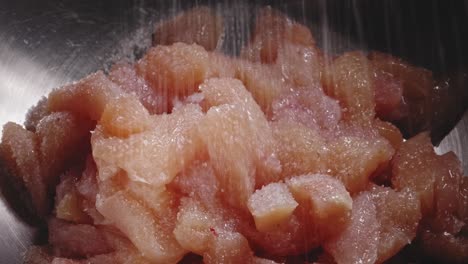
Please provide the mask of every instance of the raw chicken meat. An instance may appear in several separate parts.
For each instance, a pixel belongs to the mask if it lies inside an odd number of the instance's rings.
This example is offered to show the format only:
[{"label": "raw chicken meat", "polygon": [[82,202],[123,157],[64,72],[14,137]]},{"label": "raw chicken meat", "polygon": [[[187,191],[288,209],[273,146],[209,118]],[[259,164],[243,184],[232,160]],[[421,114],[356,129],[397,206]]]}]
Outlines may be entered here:
[{"label": "raw chicken meat", "polygon": [[9,173],[1,181],[3,189],[13,187],[48,227],[48,245],[31,247],[24,258],[26,263],[82,264],[187,263],[299,263],[310,261],[317,263],[382,263],[412,247],[420,259],[456,263],[468,263],[468,182],[454,153],[436,155],[428,133],[423,132],[404,141],[403,135],[430,127],[422,116],[434,106],[428,98],[435,82],[430,72],[383,53],[354,51],[332,56],[320,50],[308,28],[270,8],[260,9],[252,37],[239,58],[228,57],[217,50],[222,37],[222,18],[209,8],[202,7],[185,12],[159,24],[154,33],[154,45],[136,64],[119,62],[106,74],[100,70],[76,82],[54,90],[31,109],[26,118],[25,127],[10,122],[4,126],[0,150],[1,169]]}]

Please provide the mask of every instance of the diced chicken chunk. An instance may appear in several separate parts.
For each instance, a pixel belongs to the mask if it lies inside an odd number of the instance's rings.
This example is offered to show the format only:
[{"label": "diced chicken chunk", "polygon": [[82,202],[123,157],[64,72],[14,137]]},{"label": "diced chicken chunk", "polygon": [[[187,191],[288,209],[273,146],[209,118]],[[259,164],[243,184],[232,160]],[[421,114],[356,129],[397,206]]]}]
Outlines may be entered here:
[{"label": "diced chicken chunk", "polygon": [[220,185],[215,174],[214,169],[210,162],[200,161],[189,166],[189,168],[180,173],[171,183],[169,187],[178,193],[196,199],[205,206],[209,206],[216,203],[214,203],[219,197]]},{"label": "diced chicken chunk", "polygon": [[82,204],[82,199],[79,194],[76,188],[76,182],[78,179],[78,174],[75,170],[71,170],[61,176],[61,182],[57,186],[56,191],[56,195],[55,199],[56,203],[55,212],[56,218],[67,221],[77,223],[90,223],[89,216],[84,212]]},{"label": "diced chicken chunk", "polygon": [[309,251],[319,246],[324,241],[321,241],[317,233],[316,226],[312,223],[311,218],[306,208],[300,206],[295,209],[293,215],[273,229],[265,232],[260,232],[256,227],[254,221],[247,218],[241,218],[242,223],[240,229],[242,234],[244,234],[249,240],[253,248],[260,252],[264,252],[271,256],[278,256],[299,255]]},{"label": "diced chicken chunk", "polygon": [[137,182],[130,181],[128,185],[128,189],[131,195],[132,195],[153,213],[155,219],[163,230],[172,230],[175,228],[175,224],[177,213],[177,207],[179,204],[179,196],[175,193],[163,187],[155,187],[145,183]]},{"label": "diced chicken chunk", "polygon": [[405,246],[411,242],[416,236],[418,225],[421,218],[421,212],[418,198],[412,190],[405,189],[399,193],[387,187],[373,186],[370,192],[377,211],[377,219],[380,224],[380,235],[378,245],[378,258],[377,262],[381,263],[393,256]]},{"label": "diced chicken chunk", "polygon": [[337,179],[328,175],[312,174],[290,178],[286,183],[294,197],[300,204],[308,209],[310,216],[310,221],[318,230],[317,235],[323,239],[336,235],[341,230],[348,224],[353,203],[350,195],[346,190],[342,183]]},{"label": "diced chicken chunk", "polygon": [[288,43],[305,46],[315,46],[315,41],[309,29],[303,25],[294,22],[284,15],[279,12],[274,10],[270,7],[262,9],[257,13],[253,38],[250,44],[241,51],[241,56],[250,60],[265,63],[274,63],[278,56],[278,50],[284,43]]},{"label": "diced chicken chunk", "polygon": [[260,231],[267,231],[275,228],[279,224],[280,224],[289,218],[298,204],[293,197],[284,183],[271,183],[254,192],[255,193],[248,199],[248,207],[254,218],[256,227]]},{"label": "diced chicken chunk", "polygon": [[97,170],[96,165],[94,161],[91,156],[88,156],[85,166],[84,170],[80,178],[75,185],[78,193],[81,199],[81,207],[83,211],[93,219],[94,224],[99,224],[105,221],[103,216],[96,210],[96,199],[99,189],[97,178]]},{"label": "diced chicken chunk", "polygon": [[237,107],[230,105],[223,105],[211,108],[208,112],[200,128],[202,139],[207,146],[209,155],[215,169],[222,189],[225,191],[224,195],[229,204],[242,208],[246,206],[247,200],[254,191],[255,184],[255,166],[251,143],[253,138],[249,131],[243,128],[248,127],[250,123],[247,114]]},{"label": "diced chicken chunk", "polygon": [[280,47],[277,52],[276,67],[279,68],[283,78],[289,83],[297,87],[315,86],[320,84],[323,68],[322,55],[315,46],[307,46],[288,43]]},{"label": "diced chicken chunk", "polygon": [[464,176],[461,180],[460,187],[460,191],[458,205],[458,217],[462,220],[468,225],[468,177]]},{"label": "diced chicken chunk", "polygon": [[283,78],[281,78],[281,72],[276,68],[270,65],[266,65],[258,63],[252,63],[245,61],[238,61],[235,77],[242,81],[245,86],[262,110],[267,116],[271,116],[272,112],[273,102],[279,98],[283,94],[289,90]]},{"label": "diced chicken chunk", "polygon": [[182,200],[180,209],[177,215],[177,220],[174,232],[175,237],[181,246],[185,249],[200,255],[203,255],[213,243],[214,237],[217,233],[218,226],[220,219],[216,218],[199,203],[189,199],[185,200]]},{"label": "diced chicken chunk", "polygon": [[50,264],[53,259],[52,253],[50,252],[50,248],[46,247],[38,246],[31,246],[26,252],[23,259],[24,263],[25,264]]},{"label": "diced chicken chunk", "polygon": [[[389,113],[398,121],[399,126],[402,130],[403,134],[407,137],[431,128],[432,115],[430,116],[432,112],[431,108],[434,107],[431,102],[434,84],[432,73],[428,70],[410,65],[402,60],[387,54],[377,52],[373,52],[369,54],[370,61],[373,67],[378,70],[391,75],[397,81],[401,83],[402,97],[405,104],[391,104],[394,106],[393,113]],[[390,85],[387,80],[386,85]],[[378,94],[380,98],[380,91]]]},{"label": "diced chicken chunk", "polygon": [[379,120],[380,119],[375,119],[373,123],[373,127],[378,131],[379,135],[388,140],[394,149],[397,150],[399,149],[403,141],[403,137],[399,129],[391,123]]},{"label": "diced chicken chunk", "polygon": [[461,163],[453,152],[449,152],[436,158],[438,166],[434,168],[435,175],[434,204],[435,217],[431,219],[429,224],[431,230],[438,233],[443,232],[447,232],[453,234],[457,234],[466,223],[461,220],[457,214],[461,191],[460,187],[462,187],[461,182],[462,172]]},{"label": "diced chicken chunk", "polygon": [[310,86],[298,91],[294,91],[286,93],[273,103],[273,120],[293,120],[311,128],[331,129],[335,129],[341,119],[341,109],[337,101],[324,94],[320,87],[316,87]]},{"label": "diced chicken chunk", "polygon": [[247,199],[253,192],[255,185],[260,186],[276,180],[280,170],[280,166],[273,149],[273,139],[271,130],[265,117],[251,96],[239,81],[232,79],[209,79],[200,87],[208,104],[212,106],[208,111],[205,118],[199,128],[203,142],[207,145],[208,151],[222,188],[226,190],[226,194],[234,194],[226,197],[230,204],[242,208],[246,208]]},{"label": "diced chicken chunk", "polygon": [[95,226],[80,224],[73,224],[57,219],[51,219],[49,222],[49,243],[54,246],[55,253],[60,256],[69,257],[86,257],[101,254],[112,252],[112,247],[108,243],[105,236]]},{"label": "diced chicken chunk", "polygon": [[29,193],[32,204],[37,214],[41,216],[45,216],[51,208],[48,199],[48,191],[47,186],[43,178],[41,170],[40,153],[39,145],[37,136],[32,132],[26,130],[19,125],[10,122],[4,125],[3,130],[2,141],[0,145],[0,155],[2,162],[7,170],[13,177],[14,182],[25,186]]},{"label": "diced chicken chunk", "polygon": [[281,262],[277,262],[269,259],[257,257],[254,257],[253,262],[251,263],[256,264],[278,264]]},{"label": "diced chicken chunk", "polygon": [[148,112],[138,100],[135,96],[121,96],[109,102],[105,108],[100,119],[99,123],[107,135],[125,138],[133,134],[137,134],[149,129],[151,126],[151,119]]},{"label": "diced chicken chunk", "polygon": [[[151,212],[139,202],[124,192],[119,192],[110,197],[97,202],[97,208],[99,212],[128,237],[143,255],[145,257],[154,262],[175,263],[182,258],[186,251],[181,248],[169,230],[163,228],[154,218]],[[126,210],[119,210],[124,207]]]},{"label": "diced chicken chunk", "polygon": [[380,226],[377,217],[376,207],[373,202],[371,197],[368,193],[363,193],[354,198],[353,203],[353,208],[351,218],[351,222],[340,235],[327,241],[324,245],[325,250],[332,255],[338,264],[345,263],[375,263],[378,255],[378,244],[380,233]]},{"label": "diced chicken chunk", "polygon": [[330,155],[330,149],[327,147],[325,139],[316,131],[300,123],[283,120],[271,123],[273,134],[276,142],[276,151],[282,166],[282,178],[287,178],[292,176],[310,173],[326,173],[327,169],[328,159]]},{"label": "diced chicken chunk", "polygon": [[90,130],[92,129],[92,124],[87,120],[76,116],[68,112],[54,112],[42,119],[37,126],[36,131],[40,144],[39,146],[41,155],[43,175],[45,183],[53,187],[57,184],[59,175],[68,168],[75,165],[84,158],[89,149]]},{"label": "diced chicken chunk", "polygon": [[145,107],[151,114],[160,114],[165,112],[169,112],[168,105],[168,99],[162,96],[157,94],[149,85],[144,78],[138,75],[136,71],[135,66],[125,63],[119,63],[114,65],[113,65],[109,73],[109,79],[120,87],[121,90],[128,94],[135,95]]},{"label": "diced chicken chunk", "polygon": [[182,98],[190,95],[198,90],[198,85],[202,83],[209,73],[210,69],[209,57],[207,51],[202,47],[195,44],[190,45],[182,43],[176,43],[170,46],[158,46],[150,49],[146,55],[136,64],[137,73],[145,79],[156,94],[168,100],[167,104],[171,106],[173,98]]},{"label": "diced chicken chunk", "polygon": [[378,69],[373,68],[373,83],[375,94],[375,106],[376,116],[385,120],[394,121],[403,118],[404,115],[408,114],[406,108],[407,106],[403,100],[403,86],[402,82],[391,74]]},{"label": "diced chicken chunk", "polygon": [[393,158],[392,163],[393,176],[392,177],[392,186],[398,190],[402,190],[404,187],[414,190],[417,194],[421,202],[421,208],[424,215],[425,215],[432,211],[434,198],[434,187],[435,183],[434,166],[437,158],[427,133],[422,133],[404,142]]},{"label": "diced chicken chunk", "polygon": [[250,248],[248,241],[242,234],[235,232],[222,232],[214,237],[214,245],[204,254],[203,259],[206,264],[229,263],[251,263],[253,257],[253,253]]},{"label": "diced chicken chunk", "polygon": [[143,133],[136,134],[124,139],[113,137],[106,137],[106,135],[99,127],[92,136],[93,155],[98,167],[99,175],[99,180],[104,180],[116,174],[120,168],[125,171],[132,180],[162,186],[168,183],[188,164],[193,160],[197,158],[201,150],[201,143],[198,136],[198,126],[203,117],[200,107],[195,105],[189,105],[180,109],[169,115],[155,116],[150,130]]},{"label": "diced chicken chunk", "polygon": [[107,78],[101,70],[97,72],[89,75],[78,82],[52,91],[48,97],[48,109],[51,111],[69,111],[74,114],[83,116],[95,121],[99,120],[105,107],[112,99],[118,95],[120,91],[119,87]]},{"label": "diced chicken chunk", "polygon": [[373,119],[375,115],[375,108],[373,78],[372,68],[368,59],[362,52],[348,52],[333,60],[330,65],[327,65],[323,79],[323,83],[327,94],[339,100],[340,103],[343,108],[343,118],[359,122]]},{"label": "diced chicken chunk", "polygon": [[379,136],[369,134],[369,131],[358,129],[357,133],[351,133],[345,132],[345,134],[332,140],[330,147],[332,153],[329,162],[330,174],[335,176],[343,182],[347,189],[352,193],[356,193],[365,189],[370,181],[372,174],[382,166],[389,163],[394,153],[394,150],[388,141]]},{"label": "diced chicken chunk", "polygon": [[35,106],[32,107],[28,110],[24,124],[25,128],[30,131],[35,132],[36,128],[39,123],[41,119],[50,114],[50,112],[48,109],[48,104],[47,99],[46,97],[42,97]]}]

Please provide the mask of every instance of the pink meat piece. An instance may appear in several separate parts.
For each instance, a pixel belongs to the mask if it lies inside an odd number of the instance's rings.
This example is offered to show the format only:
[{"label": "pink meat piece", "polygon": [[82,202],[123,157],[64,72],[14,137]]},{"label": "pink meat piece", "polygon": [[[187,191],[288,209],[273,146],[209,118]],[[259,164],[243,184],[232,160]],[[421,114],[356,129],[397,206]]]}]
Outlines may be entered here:
[{"label": "pink meat piece", "polygon": [[109,79],[116,84],[125,92],[130,94],[134,94],[151,114],[159,114],[169,111],[168,107],[165,103],[167,100],[160,95],[156,94],[154,90],[149,86],[145,79],[138,75],[133,65],[126,63],[119,63],[114,65],[109,73]]},{"label": "pink meat piece", "polygon": [[281,97],[273,103],[273,120],[279,120],[283,119],[288,120],[293,120],[309,127],[316,128],[326,128],[331,129],[337,125],[341,118],[341,109],[338,103],[338,101],[324,94],[320,87],[309,87],[305,89],[297,91],[292,91]]},{"label": "pink meat piece", "polygon": [[87,257],[100,254],[108,253],[113,250],[104,236],[97,227],[91,225],[81,224],[74,224],[54,218],[49,220],[49,243],[54,247],[55,255],[67,257]]}]

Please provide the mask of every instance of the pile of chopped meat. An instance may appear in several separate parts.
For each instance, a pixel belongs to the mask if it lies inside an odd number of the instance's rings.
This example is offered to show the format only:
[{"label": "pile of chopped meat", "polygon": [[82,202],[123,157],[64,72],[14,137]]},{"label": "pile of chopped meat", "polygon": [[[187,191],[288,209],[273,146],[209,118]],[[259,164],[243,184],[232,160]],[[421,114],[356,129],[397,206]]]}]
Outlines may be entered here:
[{"label": "pile of chopped meat", "polygon": [[422,121],[434,81],[431,72],[384,53],[354,51],[332,57],[318,48],[308,28],[269,8],[263,9],[258,13],[252,39],[243,49],[240,57],[232,58],[215,50],[222,30],[222,19],[208,8],[196,8],[157,26],[153,47],[135,64],[117,63],[108,74],[98,71],[77,82],[54,90],[29,111],[24,127],[10,122],[4,126],[0,150],[2,165],[8,172],[8,182],[20,190],[28,204],[48,227],[48,244],[31,247],[24,258],[26,263],[270,263],[380,263],[401,258],[408,249],[421,257],[442,262],[468,263],[468,178],[463,177],[460,162],[452,152],[436,156],[428,134],[424,132],[405,140],[394,123]]}]

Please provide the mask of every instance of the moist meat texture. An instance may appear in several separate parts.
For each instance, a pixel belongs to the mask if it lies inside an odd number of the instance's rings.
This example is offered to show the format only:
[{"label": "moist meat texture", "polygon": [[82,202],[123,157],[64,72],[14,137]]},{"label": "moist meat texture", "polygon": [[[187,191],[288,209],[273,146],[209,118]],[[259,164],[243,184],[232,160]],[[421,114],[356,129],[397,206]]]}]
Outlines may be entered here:
[{"label": "moist meat texture", "polygon": [[[409,251],[413,262],[428,260],[444,263],[468,263],[468,182],[461,169],[460,162],[452,152],[439,156],[435,153],[428,132],[404,140],[400,131],[392,122],[413,119],[407,115],[423,104],[433,82],[431,72],[385,54],[354,51],[330,57],[318,48],[308,28],[269,8],[262,9],[258,14],[251,42],[244,47],[239,58],[229,57],[215,50],[221,34],[222,19],[207,8],[191,10],[157,26],[153,47],[135,64],[117,63],[108,74],[98,71],[76,82],[54,90],[30,110],[24,127],[13,123],[4,124],[0,148],[1,163],[8,183],[22,191],[22,196],[38,217],[38,225],[47,224],[48,243],[30,248],[25,255],[25,263],[118,263],[376,263],[405,261]],[[183,25],[194,20],[190,28]]]}]

